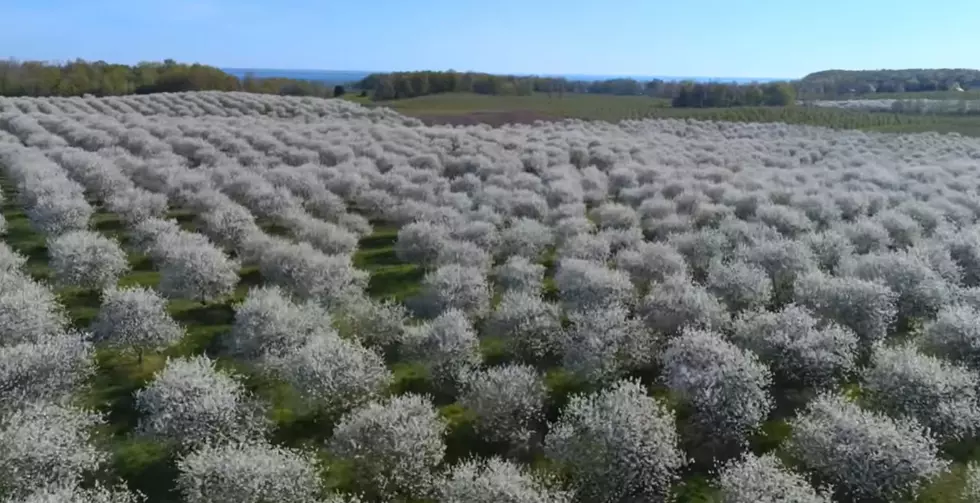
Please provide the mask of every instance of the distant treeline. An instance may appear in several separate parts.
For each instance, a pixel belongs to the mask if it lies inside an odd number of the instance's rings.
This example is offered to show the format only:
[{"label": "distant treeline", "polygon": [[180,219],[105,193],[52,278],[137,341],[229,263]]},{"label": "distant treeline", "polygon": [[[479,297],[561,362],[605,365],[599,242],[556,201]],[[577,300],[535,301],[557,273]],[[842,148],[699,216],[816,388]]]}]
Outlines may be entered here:
[{"label": "distant treeline", "polygon": [[789,83],[746,84],[726,83],[697,83],[690,81],[675,82],[660,80],[642,81],[624,78],[595,81],[570,80],[562,78],[531,76],[497,75],[484,73],[445,71],[420,71],[371,74],[354,85],[368,94],[375,100],[390,100],[453,92],[468,92],[491,95],[529,95],[533,93],[545,93],[560,96],[566,93],[581,93],[649,97],[670,99],[675,107],[690,107],[785,105],[795,103],[795,91]]},{"label": "distant treeline", "polygon": [[814,98],[844,96],[858,94],[862,95],[880,93],[905,93],[967,90],[973,88],[980,88],[980,70],[968,69],[901,69],[897,70],[864,70],[860,71],[828,70],[809,74],[797,83],[799,94]]},{"label": "distant treeline", "polygon": [[208,90],[229,91],[241,91],[274,94],[329,97],[333,95],[333,87],[315,82],[281,78],[268,78],[260,79],[247,76],[241,80],[217,68],[205,65],[178,63],[169,59],[163,62],[143,62],[133,66],[107,63],[102,61],[89,62],[81,60],[60,64],[35,61],[0,61],[0,96],[78,96],[87,94],[101,96]]}]

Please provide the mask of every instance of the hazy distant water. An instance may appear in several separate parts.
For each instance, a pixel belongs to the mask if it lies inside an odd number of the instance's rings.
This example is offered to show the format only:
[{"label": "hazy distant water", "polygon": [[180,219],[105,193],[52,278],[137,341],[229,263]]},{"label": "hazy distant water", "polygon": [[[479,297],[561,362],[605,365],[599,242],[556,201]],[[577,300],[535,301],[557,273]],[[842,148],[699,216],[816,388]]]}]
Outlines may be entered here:
[{"label": "hazy distant water", "polygon": [[[347,83],[357,81],[374,72],[364,71],[310,70],[268,69],[257,69],[223,68],[225,72],[240,78],[250,73],[259,78],[287,78],[332,83]],[[653,76],[617,76],[569,74],[565,75],[546,75],[552,77],[562,77],[572,80],[592,81],[616,78],[630,78],[641,81],[646,81],[657,79],[669,81],[690,80],[702,82],[713,81],[746,83],[747,82],[765,82],[783,79],[767,78],[744,78],[710,77]]]}]

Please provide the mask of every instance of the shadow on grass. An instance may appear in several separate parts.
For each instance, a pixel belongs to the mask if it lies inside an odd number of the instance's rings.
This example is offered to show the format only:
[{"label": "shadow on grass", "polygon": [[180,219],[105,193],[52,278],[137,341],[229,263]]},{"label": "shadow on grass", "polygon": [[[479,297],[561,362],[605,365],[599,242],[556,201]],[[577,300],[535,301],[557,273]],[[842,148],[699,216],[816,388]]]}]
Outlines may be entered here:
[{"label": "shadow on grass", "polygon": [[401,302],[419,292],[420,282],[424,276],[424,271],[419,267],[412,265],[399,265],[374,271],[369,280],[368,293],[372,296],[378,298],[391,298]]},{"label": "shadow on grass", "polygon": [[115,443],[112,455],[113,471],[122,478],[130,489],[139,491],[147,496],[147,503],[168,503],[180,501],[175,482],[179,473],[176,464],[177,459],[174,451],[166,444],[149,440],[130,437]]}]

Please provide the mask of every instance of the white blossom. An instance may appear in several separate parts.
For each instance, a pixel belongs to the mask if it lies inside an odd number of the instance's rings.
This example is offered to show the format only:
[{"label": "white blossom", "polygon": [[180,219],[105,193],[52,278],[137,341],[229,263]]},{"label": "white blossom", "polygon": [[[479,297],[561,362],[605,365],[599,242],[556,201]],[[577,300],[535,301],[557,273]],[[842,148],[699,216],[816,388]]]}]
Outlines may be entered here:
[{"label": "white blossom", "polygon": [[185,501],[189,503],[263,503],[270,501],[285,503],[305,503],[316,501],[320,488],[315,459],[312,454],[288,449],[259,442],[244,442],[215,445],[206,444],[180,458],[177,463],[178,474],[176,485]]},{"label": "white blossom", "polygon": [[391,498],[396,496],[419,497],[431,494],[437,483],[436,469],[443,459],[446,447],[442,437],[445,425],[427,397],[409,394],[395,397],[383,402],[372,402],[345,415],[336,426],[329,447],[332,453],[351,464],[352,474],[362,488],[378,496]]},{"label": "white blossom", "polygon": [[65,286],[99,289],[115,285],[121,275],[130,269],[126,255],[116,241],[102,236],[95,232],[80,230],[62,234],[48,241],[47,245],[51,268],[58,283]]},{"label": "white blossom", "polygon": [[204,355],[190,358],[170,359],[146,387],[134,393],[135,409],[141,413],[138,430],[141,435],[171,441],[189,447],[197,446],[210,442],[226,442],[247,440],[260,436],[264,428],[261,411],[234,375],[224,373],[215,368],[215,362]]},{"label": "white blossom", "polygon": [[824,394],[812,400],[803,413],[791,421],[792,434],[787,442],[787,449],[801,464],[804,469],[812,471],[847,492],[851,497],[892,501],[908,496],[914,496],[922,486],[937,477],[947,469],[948,462],[939,458],[937,441],[913,419],[895,419],[862,409],[857,405],[838,395]]},{"label": "white blossom", "polygon": [[685,456],[678,446],[679,440],[675,425],[674,413],[655,399],[646,395],[643,387],[636,381],[620,381],[611,388],[591,394],[573,396],[549,431],[545,447],[546,454],[568,470],[578,501],[614,502],[637,498],[647,501],[662,501],[666,499],[673,483],[686,463]]}]

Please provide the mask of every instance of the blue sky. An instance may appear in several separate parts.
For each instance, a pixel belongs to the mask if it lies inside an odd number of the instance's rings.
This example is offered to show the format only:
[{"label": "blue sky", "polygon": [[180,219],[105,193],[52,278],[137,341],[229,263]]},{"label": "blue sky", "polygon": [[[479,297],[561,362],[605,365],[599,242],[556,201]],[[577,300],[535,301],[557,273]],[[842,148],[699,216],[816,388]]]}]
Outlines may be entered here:
[{"label": "blue sky", "polygon": [[797,78],[811,71],[834,68],[980,67],[979,1],[973,0],[833,0],[780,2],[773,0],[495,0],[483,2],[475,0],[264,0],[0,0],[0,57],[52,60],[83,58],[125,63],[170,58],[228,67],[358,70],[454,69],[509,73]]}]

